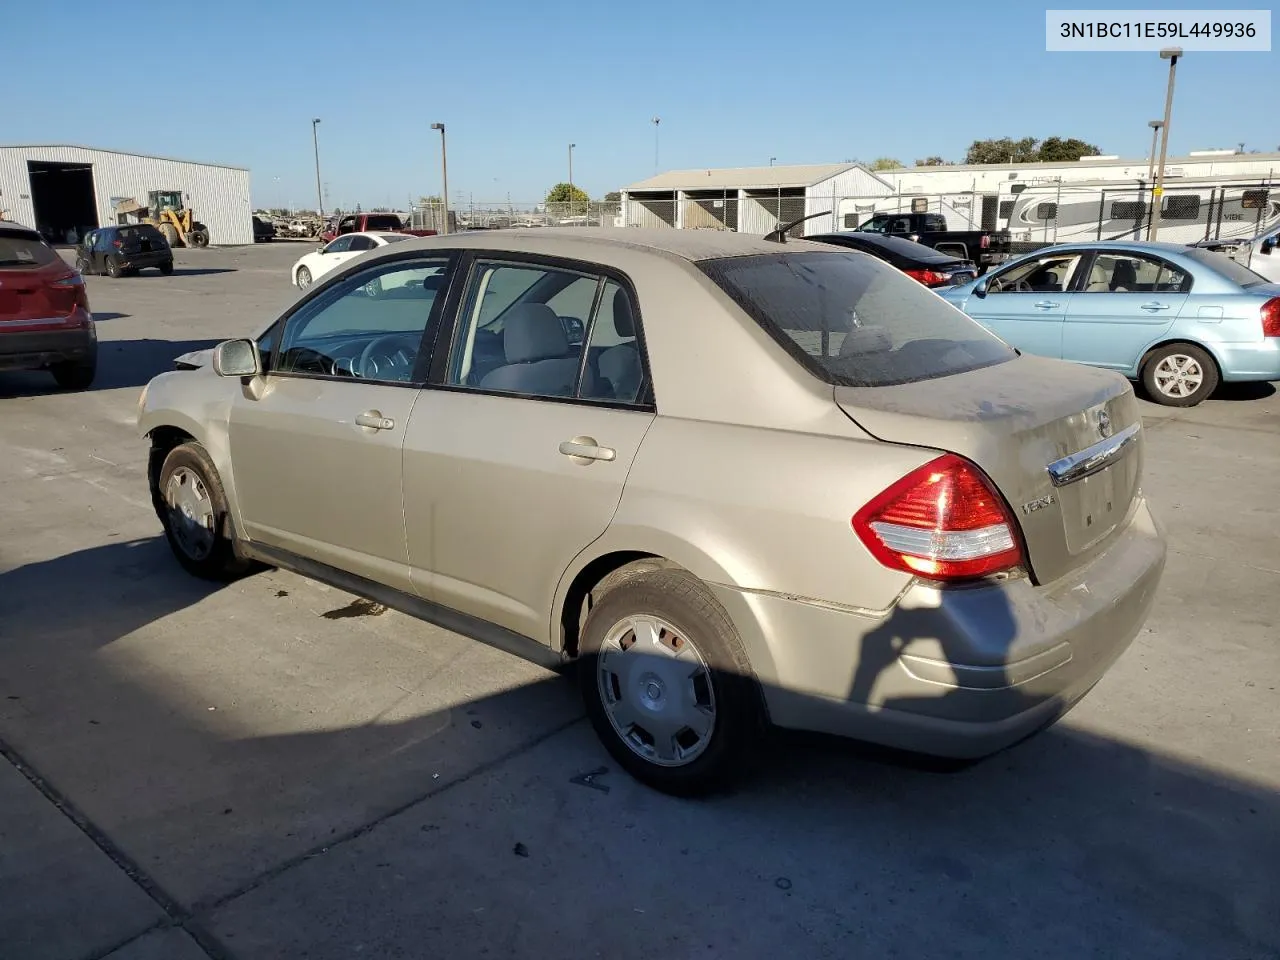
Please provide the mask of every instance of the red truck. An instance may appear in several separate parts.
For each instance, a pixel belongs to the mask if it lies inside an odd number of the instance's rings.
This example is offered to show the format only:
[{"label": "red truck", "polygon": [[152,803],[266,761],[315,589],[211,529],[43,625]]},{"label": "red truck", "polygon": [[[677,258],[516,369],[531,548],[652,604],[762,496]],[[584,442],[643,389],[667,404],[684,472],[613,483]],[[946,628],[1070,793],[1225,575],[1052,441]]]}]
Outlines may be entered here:
[{"label": "red truck", "polygon": [[418,236],[435,236],[438,231],[432,229],[420,230],[406,229],[400,217],[393,213],[361,213],[342,216],[338,221],[336,227],[326,226],[319,238],[326,244],[336,237],[345,234],[359,232],[395,232]]}]

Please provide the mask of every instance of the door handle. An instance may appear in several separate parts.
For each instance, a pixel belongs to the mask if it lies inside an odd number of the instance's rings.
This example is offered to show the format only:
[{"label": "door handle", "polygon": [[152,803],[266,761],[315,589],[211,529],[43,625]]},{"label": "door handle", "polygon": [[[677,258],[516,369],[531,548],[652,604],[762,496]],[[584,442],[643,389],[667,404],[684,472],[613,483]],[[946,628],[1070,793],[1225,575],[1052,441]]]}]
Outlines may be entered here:
[{"label": "door handle", "polygon": [[616,457],[616,451],[612,448],[600,446],[593,437],[579,436],[570,440],[562,441],[558,448],[560,453],[580,463],[585,463],[591,461],[613,461]]},{"label": "door handle", "polygon": [[1052,309],[1060,306],[1059,302],[1049,301],[1039,301],[1034,304],[1035,307],[1039,309]]},{"label": "door handle", "polygon": [[374,410],[372,411],[367,411],[355,417],[355,422],[358,426],[370,428],[376,430],[389,430],[395,427],[394,419],[383,417],[379,411]]},{"label": "door handle", "polygon": [[1141,309],[1149,311],[1168,310],[1170,305],[1158,302],[1149,302],[1141,306]]}]

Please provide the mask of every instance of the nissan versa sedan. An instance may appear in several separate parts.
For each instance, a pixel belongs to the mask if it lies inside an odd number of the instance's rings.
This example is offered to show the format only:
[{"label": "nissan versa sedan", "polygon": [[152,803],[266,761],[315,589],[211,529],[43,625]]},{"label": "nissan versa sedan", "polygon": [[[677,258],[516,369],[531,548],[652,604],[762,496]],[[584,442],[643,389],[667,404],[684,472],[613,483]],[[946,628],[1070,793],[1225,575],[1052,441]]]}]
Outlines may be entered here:
[{"label": "nissan versa sedan", "polygon": [[1144,439],[1134,391],[1120,374],[1020,354],[912,279],[873,258],[803,241],[772,242],[733,233],[587,229],[568,231],[491,231],[400,242],[337,269],[251,339],[230,340],[153,379],[140,397],[139,430],[150,442],[150,494],[178,562],[199,577],[232,578],[259,564],[282,566],[552,665],[574,659],[588,714],[610,754],[638,779],[664,791],[689,795],[723,786],[744,768],[766,725],[831,732],[929,754],[968,759],[995,752],[1052,723],[1096,683],[1144,623],[1165,564],[1165,541],[1141,491]]},{"label": "nissan versa sedan", "polygon": [[937,291],[1014,347],[1026,352],[1109,368],[1142,382],[1151,400],[1170,406],[1189,408],[1207,399],[1222,381],[1280,381],[1280,287],[1221,254],[1204,249],[1164,243],[1110,241],[1047,247],[974,282]]}]

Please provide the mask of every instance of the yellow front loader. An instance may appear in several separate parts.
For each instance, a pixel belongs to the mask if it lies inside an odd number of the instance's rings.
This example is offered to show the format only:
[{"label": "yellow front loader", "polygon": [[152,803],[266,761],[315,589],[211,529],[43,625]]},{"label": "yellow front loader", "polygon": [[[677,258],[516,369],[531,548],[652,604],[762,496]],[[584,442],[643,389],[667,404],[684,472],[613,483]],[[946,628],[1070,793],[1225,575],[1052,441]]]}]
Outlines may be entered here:
[{"label": "yellow front loader", "polygon": [[170,246],[207,247],[210,241],[209,231],[205,225],[194,220],[194,211],[185,206],[182,193],[178,191],[151,191],[148,195],[148,203],[145,207],[133,199],[120,200],[114,205],[119,224],[131,222],[147,223],[157,227]]}]

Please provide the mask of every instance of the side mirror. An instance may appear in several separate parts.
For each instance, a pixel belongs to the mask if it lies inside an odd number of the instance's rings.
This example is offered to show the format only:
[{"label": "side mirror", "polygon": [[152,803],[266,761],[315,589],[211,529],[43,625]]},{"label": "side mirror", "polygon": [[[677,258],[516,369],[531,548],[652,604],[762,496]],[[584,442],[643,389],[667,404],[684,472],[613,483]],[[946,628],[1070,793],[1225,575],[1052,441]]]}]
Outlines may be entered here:
[{"label": "side mirror", "polygon": [[974,295],[979,298],[984,298],[988,292],[988,279],[984,277],[978,281],[973,290]]},{"label": "side mirror", "polygon": [[257,345],[250,339],[235,339],[222,342],[215,347],[212,357],[212,365],[215,373],[220,376],[240,378],[258,376],[261,372],[261,360]]}]

